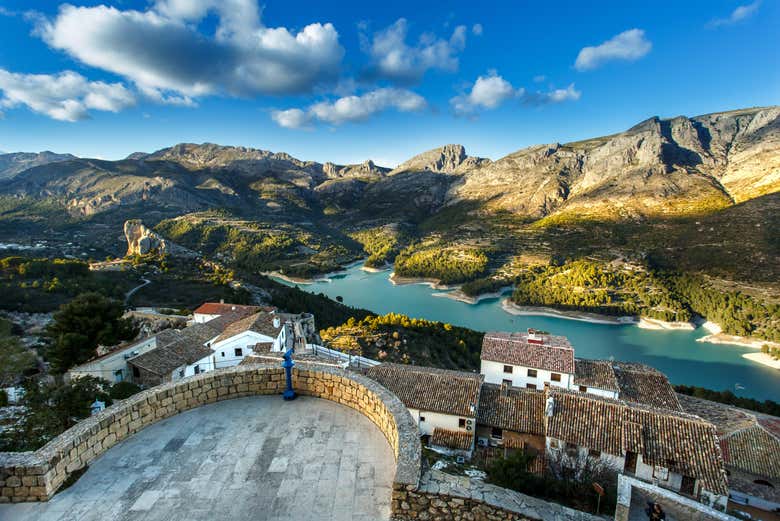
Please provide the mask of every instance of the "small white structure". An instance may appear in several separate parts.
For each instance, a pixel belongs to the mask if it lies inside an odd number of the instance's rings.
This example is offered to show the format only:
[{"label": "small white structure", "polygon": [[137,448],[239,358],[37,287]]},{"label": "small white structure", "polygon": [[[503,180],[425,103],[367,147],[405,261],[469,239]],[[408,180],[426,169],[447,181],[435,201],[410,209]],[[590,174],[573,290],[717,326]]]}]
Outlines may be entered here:
[{"label": "small white structure", "polygon": [[502,384],[531,389],[541,389],[548,385],[568,389],[572,386],[575,371],[574,349],[565,337],[552,335],[529,328],[526,333],[510,333],[490,332],[485,335],[482,346],[480,372],[484,375],[486,383]]},{"label": "small white structure", "polygon": [[102,411],[106,408],[105,402],[96,399],[91,405],[90,407],[91,411],[91,415],[93,415],[97,414]]},{"label": "small white structure", "polygon": [[148,352],[168,342],[174,336],[171,330],[166,330],[115,350],[70,369],[67,374],[70,379],[88,376],[104,379],[114,383],[132,379],[131,371],[128,366],[128,359]]}]

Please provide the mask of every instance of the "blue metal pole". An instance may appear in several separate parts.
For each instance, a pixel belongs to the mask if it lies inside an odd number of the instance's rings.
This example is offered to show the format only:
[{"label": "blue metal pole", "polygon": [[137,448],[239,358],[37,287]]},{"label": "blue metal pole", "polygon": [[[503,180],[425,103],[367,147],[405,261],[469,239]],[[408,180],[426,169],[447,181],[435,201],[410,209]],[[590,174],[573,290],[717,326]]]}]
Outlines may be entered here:
[{"label": "blue metal pole", "polygon": [[292,355],[293,349],[289,349],[283,356],[284,359],[281,366],[285,368],[286,378],[286,388],[283,394],[283,400],[292,400],[296,398],[296,394],[292,387],[292,374],[291,372],[294,365],[294,361],[292,359]]}]

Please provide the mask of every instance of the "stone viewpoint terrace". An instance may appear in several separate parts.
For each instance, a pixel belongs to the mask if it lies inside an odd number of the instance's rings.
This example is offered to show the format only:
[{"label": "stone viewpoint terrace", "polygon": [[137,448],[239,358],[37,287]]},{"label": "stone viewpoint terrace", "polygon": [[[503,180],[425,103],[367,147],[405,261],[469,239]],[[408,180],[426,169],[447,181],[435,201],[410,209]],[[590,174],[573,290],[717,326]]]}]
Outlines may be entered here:
[{"label": "stone viewpoint terrace", "polygon": [[[389,519],[401,521],[423,517],[434,520],[463,519],[597,521],[594,516],[463,478],[449,478],[421,472],[419,432],[407,409],[396,396],[366,376],[328,365],[299,362],[293,370],[293,386],[302,398],[291,404],[280,401],[285,382],[283,369],[276,364],[242,365],[210,372],[154,387],[117,403],[73,427],[36,452],[0,453],[0,504],[0,520],[13,519],[215,519],[227,514],[232,519],[266,519],[276,521],[299,519]],[[70,488],[55,496],[68,479],[90,467]],[[345,490],[328,492],[333,471]],[[341,444],[355,449],[355,458],[334,447]],[[377,445],[377,440],[385,440],[386,448]],[[214,499],[206,502],[199,492]],[[303,473],[309,465],[308,481]]]}]

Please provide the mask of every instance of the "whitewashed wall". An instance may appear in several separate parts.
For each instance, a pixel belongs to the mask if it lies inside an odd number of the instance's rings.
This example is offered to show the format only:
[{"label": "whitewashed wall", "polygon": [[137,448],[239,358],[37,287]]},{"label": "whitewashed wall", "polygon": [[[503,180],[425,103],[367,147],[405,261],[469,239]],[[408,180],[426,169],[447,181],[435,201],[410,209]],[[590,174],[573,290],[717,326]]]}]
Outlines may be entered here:
[{"label": "whitewashed wall", "polygon": [[[435,428],[441,428],[449,430],[475,433],[476,423],[475,418],[471,418],[445,414],[428,411],[422,411],[417,409],[409,408],[410,413],[418,425],[421,434],[426,435],[432,435]],[[471,424],[472,430],[463,429],[459,427],[459,422],[461,418],[465,420],[471,420]],[[420,421],[421,416],[426,420]]]},{"label": "whitewashed wall", "polygon": [[[565,373],[557,373],[561,375],[560,383],[552,381],[551,376],[553,372],[541,369],[536,369],[537,377],[528,377],[528,369],[535,369],[527,367],[508,364],[485,360],[481,360],[480,372],[485,376],[485,382],[500,385],[505,380],[511,380],[512,386],[524,388],[529,384],[535,384],[538,389],[543,389],[546,382],[552,386],[561,387],[565,389],[569,389],[571,384],[572,375]],[[511,365],[513,369],[512,373],[504,373],[504,365]]]}]

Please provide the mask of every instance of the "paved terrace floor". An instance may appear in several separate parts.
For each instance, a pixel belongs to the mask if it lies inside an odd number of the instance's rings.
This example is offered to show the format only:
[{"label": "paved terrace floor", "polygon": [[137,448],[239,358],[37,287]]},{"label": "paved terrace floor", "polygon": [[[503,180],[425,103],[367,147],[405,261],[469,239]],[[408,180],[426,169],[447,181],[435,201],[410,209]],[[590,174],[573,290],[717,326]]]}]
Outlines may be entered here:
[{"label": "paved terrace floor", "polygon": [[300,397],[292,402],[284,402],[280,396],[258,396],[225,401],[191,410],[152,425],[114,447],[98,458],[74,485],[58,494],[47,503],[0,505],[0,521],[15,520],[57,521],[134,520],[154,521],[237,520],[301,521],[310,520],[389,520],[392,484],[395,468],[393,453],[379,429],[358,412],[336,403],[311,397]]}]

